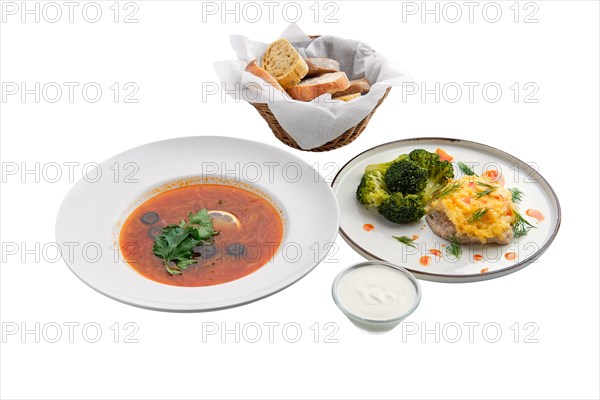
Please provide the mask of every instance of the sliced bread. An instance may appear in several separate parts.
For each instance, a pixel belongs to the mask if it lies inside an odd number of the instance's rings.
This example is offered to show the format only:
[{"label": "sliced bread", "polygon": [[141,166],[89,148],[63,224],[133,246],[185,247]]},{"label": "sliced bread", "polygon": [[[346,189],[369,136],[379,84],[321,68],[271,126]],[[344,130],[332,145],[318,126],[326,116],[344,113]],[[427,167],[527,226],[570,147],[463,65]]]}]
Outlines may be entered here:
[{"label": "sliced bread", "polygon": [[308,72],[305,78],[308,78],[322,75],[326,73],[335,72],[340,71],[340,65],[338,61],[332,59],[326,58],[306,58],[305,61],[308,66]]},{"label": "sliced bread", "polygon": [[302,81],[298,84],[287,89],[287,93],[294,99],[301,101],[310,101],[326,93],[332,94],[341,90],[345,90],[350,84],[349,80],[344,72],[332,72],[316,77],[307,79]]},{"label": "sliced bread", "polygon": [[353,94],[363,94],[369,92],[371,86],[369,82],[365,77],[361,79],[355,80],[350,81],[350,85],[347,89],[337,92],[332,95],[332,98],[337,98],[342,97]]},{"label": "sliced bread", "polygon": [[271,85],[276,89],[283,92],[283,88],[280,85],[275,78],[262,68],[256,63],[256,60],[252,60],[246,67],[245,70],[258,77],[262,79],[266,82]]},{"label": "sliced bread", "polygon": [[273,76],[282,87],[286,89],[299,83],[306,75],[308,71],[308,66],[297,51],[293,47],[287,39],[279,39],[270,45],[264,55],[262,61],[262,67],[268,73]]},{"label": "sliced bread", "polygon": [[353,93],[355,94],[350,94],[345,96],[337,97],[335,97],[336,100],[340,100],[346,102],[350,101],[356,98],[361,97],[361,94],[359,93]]}]

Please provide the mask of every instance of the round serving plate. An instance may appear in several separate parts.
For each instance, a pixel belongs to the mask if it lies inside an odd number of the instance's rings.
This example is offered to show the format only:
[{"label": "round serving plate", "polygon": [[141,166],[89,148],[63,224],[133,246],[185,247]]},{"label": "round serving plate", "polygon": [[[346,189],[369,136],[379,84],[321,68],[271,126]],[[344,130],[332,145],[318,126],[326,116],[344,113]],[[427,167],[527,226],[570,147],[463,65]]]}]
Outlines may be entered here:
[{"label": "round serving plate", "polygon": [[[536,164],[528,164],[505,152],[483,144],[465,140],[441,138],[418,138],[395,141],[377,146],[354,157],[339,171],[332,185],[340,207],[340,233],[352,248],[367,259],[382,260],[403,266],[420,279],[443,282],[472,282],[500,277],[519,270],[536,261],[548,248],[557,234],[561,219],[561,212],[558,198],[551,187],[538,171]],[[514,239],[509,245],[462,245],[462,256],[458,259],[445,251],[449,242],[435,235],[423,219],[415,223],[405,224],[396,224],[386,220],[375,210],[368,210],[356,200],[356,190],[367,165],[390,161],[417,148],[434,152],[440,148],[453,157],[456,179],[463,175],[455,165],[459,161],[466,163],[478,176],[488,170],[497,170],[505,181],[505,188],[517,187],[526,194],[519,208],[523,216],[536,227],[525,237]],[[415,248],[409,247],[396,240],[393,236],[416,237]],[[527,209],[538,210],[545,217],[541,222],[524,215]],[[431,257],[428,265],[421,265],[421,257]],[[367,224],[373,225],[374,229],[368,231],[363,228]]]},{"label": "round serving plate", "polygon": [[[314,248],[328,249],[336,237],[339,224],[339,210],[331,188],[314,174],[306,162],[292,154],[262,143],[228,137],[202,136],[180,138],[152,143],[131,149],[104,162],[78,182],[67,195],[59,211],[56,226],[56,237],[67,265],[81,280],[97,291],[116,300],[135,306],[164,311],[206,311],[241,305],[269,296],[289,286],[310,272],[327,255],[322,251],[315,255]],[[149,198],[172,188],[201,183],[221,184],[241,187],[263,196],[281,213],[284,227],[283,241],[268,263],[254,272],[240,279],[219,285],[199,287],[184,287],[162,284],[143,277],[125,262],[119,252],[119,232],[128,215],[138,206]]]}]

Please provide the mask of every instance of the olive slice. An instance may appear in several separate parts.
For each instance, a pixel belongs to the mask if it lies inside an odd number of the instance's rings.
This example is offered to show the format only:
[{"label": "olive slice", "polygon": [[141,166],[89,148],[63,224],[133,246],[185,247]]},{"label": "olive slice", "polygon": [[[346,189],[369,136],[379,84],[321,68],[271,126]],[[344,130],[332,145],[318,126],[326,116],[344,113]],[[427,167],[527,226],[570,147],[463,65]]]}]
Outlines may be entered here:
[{"label": "olive slice", "polygon": [[231,244],[226,247],[226,253],[231,256],[241,256],[245,254],[246,249],[244,245],[238,242],[236,242]]},{"label": "olive slice", "polygon": [[155,227],[157,226],[149,228],[148,232],[148,236],[153,239],[155,239],[155,237],[161,234],[162,234],[163,227]]},{"label": "olive slice", "polygon": [[218,250],[216,246],[212,245],[202,245],[194,248],[193,250],[196,256],[203,259],[209,259],[213,257],[217,254]]},{"label": "olive slice", "polygon": [[145,224],[151,225],[157,223],[159,220],[159,215],[155,212],[148,212],[144,214],[143,214],[141,218],[141,221]]}]

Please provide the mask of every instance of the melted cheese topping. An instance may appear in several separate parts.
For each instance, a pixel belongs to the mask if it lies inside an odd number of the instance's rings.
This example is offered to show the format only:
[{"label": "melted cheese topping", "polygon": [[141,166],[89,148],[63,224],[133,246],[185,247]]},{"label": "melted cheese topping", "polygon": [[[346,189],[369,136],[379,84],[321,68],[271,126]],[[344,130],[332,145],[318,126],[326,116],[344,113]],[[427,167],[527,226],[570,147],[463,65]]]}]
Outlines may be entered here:
[{"label": "melted cheese topping", "polygon": [[[502,237],[506,235],[507,230],[511,229],[516,217],[513,212],[514,206],[511,193],[506,189],[490,182],[482,177],[466,176],[453,182],[461,185],[460,189],[441,198],[432,201],[428,207],[428,211],[433,209],[443,211],[454,225],[459,235],[467,235],[485,244],[489,238]],[[487,210],[484,216],[474,221],[468,221],[476,211]],[[477,198],[478,194],[491,188],[495,188],[491,193]]]}]

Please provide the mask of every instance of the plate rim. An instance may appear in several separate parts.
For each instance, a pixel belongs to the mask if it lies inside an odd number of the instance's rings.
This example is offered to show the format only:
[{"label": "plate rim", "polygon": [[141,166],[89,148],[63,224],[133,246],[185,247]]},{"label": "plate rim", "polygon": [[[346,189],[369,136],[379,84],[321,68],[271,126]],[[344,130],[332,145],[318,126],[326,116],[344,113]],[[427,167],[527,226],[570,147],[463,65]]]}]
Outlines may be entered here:
[{"label": "plate rim", "polygon": [[[229,304],[203,308],[196,306],[188,308],[171,308],[163,303],[155,301],[149,301],[144,303],[136,302],[134,296],[116,292],[109,289],[105,290],[94,286],[77,273],[64,257],[60,256],[71,272],[81,281],[96,292],[120,303],[143,309],[155,311],[177,313],[201,313],[221,310],[243,306],[264,299],[280,292],[296,283],[305,277],[317,267],[327,256],[331,250],[331,248],[314,261],[311,266],[289,282],[274,290],[267,290],[261,295]],[[200,138],[232,140],[260,145],[282,152],[309,168],[309,163],[295,154],[267,143],[233,136],[217,135],[192,135],[163,139],[145,143],[129,148],[111,156],[99,163],[100,166],[109,161],[131,151],[142,148],[148,145],[188,139],[192,140]],[[337,239],[341,215],[339,205],[332,186],[321,180],[331,196],[333,204],[337,213],[337,227],[328,239],[329,242],[333,242]],[[63,213],[66,200],[72,191],[84,178],[82,177],[73,184],[65,195],[58,209],[56,216],[54,234],[58,244],[59,219]],[[202,287],[180,287],[180,289],[197,289]],[[124,297],[119,297],[120,293]]]},{"label": "plate rim", "polygon": [[[556,237],[561,226],[562,214],[560,202],[553,188],[547,180],[536,170],[537,178],[541,179],[548,188],[551,195],[556,203],[557,211],[557,218],[556,225],[549,238],[540,249],[530,256],[523,260],[513,265],[494,271],[483,274],[452,275],[446,274],[417,271],[405,265],[401,266],[420,279],[437,282],[452,283],[465,283],[488,280],[501,277],[517,271],[532,263],[544,254],[550,246]],[[354,160],[367,153],[382,147],[394,144],[410,142],[429,141],[437,140],[437,141],[453,143],[466,143],[495,151],[514,159],[523,164],[528,165],[523,161],[517,157],[493,146],[474,141],[464,139],[430,136],[432,137],[419,137],[396,140],[380,144],[363,151],[352,158],[343,165],[332,180],[331,187],[334,188],[340,175]],[[340,222],[339,230],[340,235],[355,251],[365,258],[383,261],[387,261],[373,254],[351,239],[343,229]],[[340,211],[340,221],[341,219],[341,209]],[[335,192],[337,201],[337,192]]]}]

